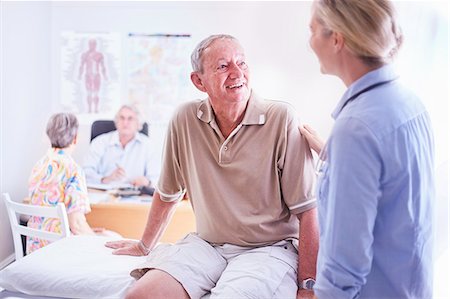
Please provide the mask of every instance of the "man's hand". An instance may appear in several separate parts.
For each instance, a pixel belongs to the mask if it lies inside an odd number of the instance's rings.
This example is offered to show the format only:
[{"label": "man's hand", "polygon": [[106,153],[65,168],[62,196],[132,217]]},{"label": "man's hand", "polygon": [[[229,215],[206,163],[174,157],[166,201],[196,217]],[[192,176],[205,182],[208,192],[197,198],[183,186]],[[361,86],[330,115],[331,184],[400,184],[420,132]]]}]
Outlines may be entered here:
[{"label": "man's hand", "polygon": [[136,186],[135,187],[147,186],[151,183],[149,181],[146,177],[142,176],[138,176],[140,177],[137,177],[131,181],[132,185]]},{"label": "man's hand", "polygon": [[115,181],[119,181],[126,177],[126,175],[125,170],[121,167],[118,166],[110,175],[102,178],[101,182],[107,184]]},{"label": "man's hand", "polygon": [[147,255],[143,252],[142,251],[140,245],[139,247],[139,242],[134,240],[120,240],[118,241],[109,241],[105,243],[105,246],[110,248],[115,249],[112,253],[116,255],[123,255],[140,256]]}]

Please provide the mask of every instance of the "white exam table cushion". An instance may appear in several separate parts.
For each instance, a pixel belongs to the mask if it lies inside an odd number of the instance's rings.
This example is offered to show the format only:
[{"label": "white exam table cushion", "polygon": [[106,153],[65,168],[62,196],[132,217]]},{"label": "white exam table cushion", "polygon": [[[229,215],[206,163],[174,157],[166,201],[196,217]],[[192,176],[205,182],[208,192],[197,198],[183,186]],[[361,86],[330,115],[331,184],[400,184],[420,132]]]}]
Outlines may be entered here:
[{"label": "white exam table cushion", "polygon": [[112,238],[95,236],[72,236],[57,241],[26,256],[20,260],[12,263],[0,271],[0,287],[10,291],[21,292],[30,295],[48,296],[64,298],[123,298],[127,290],[135,280],[129,274],[132,269],[136,268],[145,261],[146,257],[121,256],[112,254],[112,249],[104,247],[104,243]]}]

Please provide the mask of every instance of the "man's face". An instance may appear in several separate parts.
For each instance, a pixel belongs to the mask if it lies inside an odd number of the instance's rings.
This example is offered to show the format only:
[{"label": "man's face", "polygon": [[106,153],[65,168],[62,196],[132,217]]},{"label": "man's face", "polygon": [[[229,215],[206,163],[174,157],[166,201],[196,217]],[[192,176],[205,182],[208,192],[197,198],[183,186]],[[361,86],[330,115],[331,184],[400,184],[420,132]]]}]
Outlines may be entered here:
[{"label": "man's face", "polygon": [[131,110],[127,108],[122,108],[119,112],[117,117],[116,120],[116,126],[119,133],[119,136],[133,136],[137,133],[139,128],[139,124],[137,116],[134,111]]},{"label": "man's face", "polygon": [[215,40],[208,48],[204,50],[203,57],[203,73],[198,72],[197,74],[201,81],[201,86],[196,85],[200,90],[206,92],[209,96],[212,102],[219,105],[226,102],[231,103],[249,100],[251,89],[249,82],[249,70],[247,66],[243,49],[237,42],[229,39]]}]

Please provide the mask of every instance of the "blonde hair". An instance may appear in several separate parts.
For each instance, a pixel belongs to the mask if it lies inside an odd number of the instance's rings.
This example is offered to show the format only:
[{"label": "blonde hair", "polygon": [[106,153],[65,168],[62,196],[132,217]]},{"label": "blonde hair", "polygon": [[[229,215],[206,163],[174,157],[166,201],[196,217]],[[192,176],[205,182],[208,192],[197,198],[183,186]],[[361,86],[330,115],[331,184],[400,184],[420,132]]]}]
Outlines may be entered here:
[{"label": "blonde hair", "polygon": [[333,32],[337,32],[343,35],[347,48],[367,65],[374,65],[385,64],[391,61],[396,55],[403,41],[403,36],[400,28],[395,19],[395,10],[390,0],[316,0],[313,7],[317,21],[323,25],[327,30],[325,34]]}]

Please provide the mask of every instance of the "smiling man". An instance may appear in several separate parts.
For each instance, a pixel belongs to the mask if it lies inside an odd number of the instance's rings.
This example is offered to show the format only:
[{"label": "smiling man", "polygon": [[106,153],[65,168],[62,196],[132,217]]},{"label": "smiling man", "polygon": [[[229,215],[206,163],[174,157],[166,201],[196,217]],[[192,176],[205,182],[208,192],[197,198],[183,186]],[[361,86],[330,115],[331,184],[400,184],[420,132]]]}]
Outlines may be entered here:
[{"label": "smiling man", "polygon": [[[165,145],[162,170],[145,230],[140,242],[126,240],[107,243],[109,247],[116,248],[115,254],[148,255],[148,260],[141,268],[133,271],[132,276],[139,279],[130,290],[127,298],[199,298],[209,293],[212,298],[295,298],[297,291],[297,268],[302,270],[298,276],[303,280],[315,278],[318,237],[315,203],[312,193],[314,179],[312,157],[309,147],[298,131],[298,121],[292,108],[288,104],[260,99],[251,89],[249,68],[241,45],[234,37],[227,35],[214,35],[202,41],[193,52],[191,80],[198,89],[208,95],[207,99],[186,103],[179,108],[170,122]],[[155,247],[177,204],[187,191],[196,216],[197,230],[173,245],[162,245]]]}]

